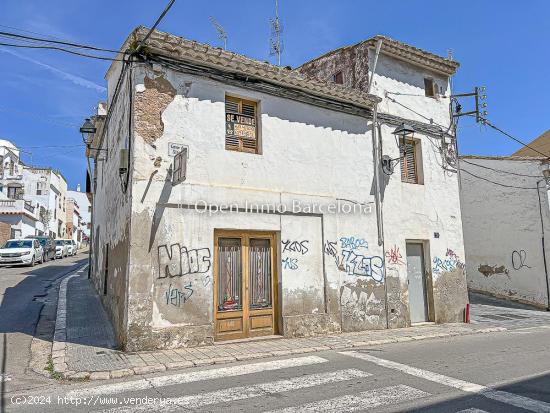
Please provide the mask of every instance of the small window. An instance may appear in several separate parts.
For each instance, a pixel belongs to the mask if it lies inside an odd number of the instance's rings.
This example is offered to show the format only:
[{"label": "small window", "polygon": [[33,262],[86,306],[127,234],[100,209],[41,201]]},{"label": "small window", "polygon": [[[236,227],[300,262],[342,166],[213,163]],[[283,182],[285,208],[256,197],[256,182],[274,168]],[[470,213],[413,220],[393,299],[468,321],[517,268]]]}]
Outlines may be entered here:
[{"label": "small window", "polygon": [[258,153],[258,146],[257,109],[257,102],[226,96],[226,130],[225,149],[253,153]]},{"label": "small window", "polygon": [[37,182],[36,187],[36,195],[44,195],[46,194],[45,189],[45,183],[43,182]]},{"label": "small window", "polygon": [[332,81],[337,84],[343,84],[344,82],[344,80],[343,73],[340,71],[332,75]]},{"label": "small window", "polygon": [[424,78],[425,94],[425,96],[430,97],[435,97],[438,93],[438,89],[437,85],[432,78]]},{"label": "small window", "polygon": [[418,158],[417,154],[418,146],[417,142],[412,140],[401,140],[400,145],[400,154],[401,178],[402,182],[417,184],[419,183],[418,174],[418,166],[417,164]]}]

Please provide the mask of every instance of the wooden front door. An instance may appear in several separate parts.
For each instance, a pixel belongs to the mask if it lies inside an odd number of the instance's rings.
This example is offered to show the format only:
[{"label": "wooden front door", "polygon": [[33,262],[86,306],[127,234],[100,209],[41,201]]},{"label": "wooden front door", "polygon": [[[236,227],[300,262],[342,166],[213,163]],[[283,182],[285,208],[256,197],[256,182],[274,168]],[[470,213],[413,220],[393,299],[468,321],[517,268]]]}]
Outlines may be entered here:
[{"label": "wooden front door", "polygon": [[214,302],[215,326],[215,340],[224,340],[277,334],[277,299],[275,235],[271,233],[232,231],[216,231],[215,235]]}]

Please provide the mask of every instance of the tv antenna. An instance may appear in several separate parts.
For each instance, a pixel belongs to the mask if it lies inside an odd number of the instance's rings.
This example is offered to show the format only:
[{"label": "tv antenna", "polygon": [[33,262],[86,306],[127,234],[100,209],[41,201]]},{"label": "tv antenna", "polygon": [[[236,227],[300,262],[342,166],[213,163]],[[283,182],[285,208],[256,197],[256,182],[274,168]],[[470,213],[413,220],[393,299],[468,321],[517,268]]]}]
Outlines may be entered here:
[{"label": "tv antenna", "polygon": [[209,19],[211,23],[215,29],[218,33],[218,38],[223,41],[223,46],[224,50],[227,50],[227,42],[228,36],[222,25],[213,18],[215,17],[210,16]]},{"label": "tv antenna", "polygon": [[275,18],[270,19],[271,30],[270,47],[270,56],[277,56],[277,65],[280,66],[281,64],[281,56],[283,49],[283,45],[281,36],[283,32],[282,24],[280,24],[279,13],[278,0],[275,0]]}]

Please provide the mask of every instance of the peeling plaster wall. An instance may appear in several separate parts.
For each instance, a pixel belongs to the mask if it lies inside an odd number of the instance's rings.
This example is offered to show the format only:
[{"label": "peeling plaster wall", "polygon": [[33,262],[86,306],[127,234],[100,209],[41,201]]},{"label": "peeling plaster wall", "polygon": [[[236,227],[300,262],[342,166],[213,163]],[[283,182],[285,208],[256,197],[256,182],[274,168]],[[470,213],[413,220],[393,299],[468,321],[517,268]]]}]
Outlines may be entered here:
[{"label": "peeling plaster wall", "polygon": [[[385,177],[383,192],[386,249],[377,243],[377,227],[374,205],[371,124],[365,119],[227,85],[200,77],[182,74],[156,66],[138,66],[134,73],[135,117],[131,190],[132,211],[127,301],[126,349],[132,350],[213,344],[214,335],[213,300],[214,233],[217,228],[277,232],[280,317],[280,333],[286,336],[305,336],[342,331],[405,327],[410,324],[405,249],[407,240],[422,240],[427,245],[426,268],[429,281],[431,319],[440,322],[461,321],[467,295],[462,263],[464,256],[456,174],[442,171],[438,143],[418,134],[423,166],[423,186],[401,183],[399,166],[391,177]],[[261,154],[248,154],[225,150],[225,93],[258,101]],[[382,57],[375,78],[377,94],[396,87],[403,92],[422,94],[409,103],[441,122],[449,121],[447,103],[423,96],[418,84],[423,75],[416,67]],[[289,214],[197,211],[193,205],[218,205],[283,204],[291,211],[294,205],[317,205],[324,209]],[[172,187],[169,173],[172,163],[170,147],[183,144],[188,147],[187,180],[183,183]],[[383,152],[394,158],[399,155],[391,126],[381,125]],[[371,213],[327,213],[328,205],[371,205]],[[424,121],[413,115],[384,100],[389,113]],[[103,218],[99,233],[111,228]],[[358,74],[368,69],[356,66],[351,70]]]},{"label": "peeling plaster wall", "polygon": [[[462,321],[464,309],[468,301],[464,267],[464,250],[457,174],[442,169],[441,140],[416,133],[415,138],[420,145],[421,185],[401,182],[399,164],[391,176],[381,174],[384,181],[382,193],[383,201],[386,277],[386,289],[388,305],[388,324],[390,328],[403,327],[410,324],[406,247],[406,241],[421,241],[424,245],[429,314],[430,321],[453,322]],[[370,69],[373,80],[371,92],[383,100],[378,106],[380,112],[427,123],[429,118],[446,128],[449,124],[449,97],[450,91],[447,77],[381,53],[373,75],[375,49],[367,50],[360,44],[320,58],[303,66],[300,71],[327,81],[330,75],[339,70],[343,70],[345,86],[358,88],[365,91],[368,77],[366,72]],[[394,159],[400,156],[393,131],[396,127],[383,124],[381,128],[382,153]],[[435,98],[425,97],[424,78],[432,78],[442,93]],[[363,82],[352,82],[349,73],[362,73]],[[386,314],[380,312],[378,326],[385,326]],[[376,299],[383,299],[382,291],[368,287],[372,290]],[[363,57],[358,60],[349,60],[355,54]],[[343,294],[353,296],[352,292],[344,289]],[[417,114],[402,105],[412,108]]]},{"label": "peeling plaster wall", "polygon": [[369,69],[369,52],[368,47],[364,44],[359,44],[355,46],[343,48],[334,53],[328,54],[305,64],[299,67],[298,70],[305,75],[316,78],[321,81],[330,82],[333,80],[333,75],[342,71],[343,79],[343,86],[366,91],[368,87]]},{"label": "peeling plaster wall", "polygon": [[[224,85],[216,82],[159,68],[143,67],[135,72],[136,115],[151,117],[151,123],[162,126],[161,135],[148,133],[159,129],[146,124],[135,130],[130,272],[128,286],[128,349],[205,345],[213,342],[213,281],[214,231],[220,229],[272,231],[278,234],[280,313],[280,333],[291,337],[384,327],[379,318],[384,312],[384,301],[379,292],[383,287],[382,250],[376,243],[376,221],[374,212],[350,214],[313,211],[285,215],[236,212],[211,214],[194,211],[194,203],[229,204],[284,204],[291,211],[294,202],[303,205],[320,205],[327,211],[329,204],[354,204],[342,199],[369,205],[374,201],[371,191],[373,172],[372,162],[358,162],[358,153],[373,154],[370,127],[365,119]],[[261,114],[261,155],[225,151],[225,93],[258,100]],[[168,171],[172,163],[169,151],[170,144],[188,145],[187,180],[182,184],[172,187]],[[159,114],[159,105],[148,103],[148,96],[157,99],[157,91],[148,93],[148,88],[162,83],[167,102],[172,89],[177,93]],[[191,272],[182,272],[176,251],[183,252],[184,260],[196,260]],[[373,277],[366,275],[364,265],[370,265],[372,259]],[[340,309],[343,298],[347,309],[345,323]],[[166,299],[177,289],[177,301]],[[190,90],[186,91],[185,82],[191,82]]]},{"label": "peeling plaster wall", "polygon": [[[130,192],[124,194],[122,191],[121,178],[119,174],[119,153],[122,148],[127,148],[130,131],[128,127],[129,117],[128,109],[130,96],[128,92],[127,76],[122,85],[122,92],[115,104],[111,120],[108,124],[103,147],[108,151],[102,151],[99,157],[105,160],[97,162],[96,174],[97,185],[93,200],[94,225],[93,241],[92,280],[110,317],[113,324],[119,345],[125,348],[127,337],[126,319],[128,259],[130,235]],[[119,70],[111,70],[108,80],[110,86],[115,83],[119,75]],[[106,294],[104,292],[107,245],[108,247],[108,270]]]},{"label": "peeling plaster wall", "polygon": [[[511,186],[535,188],[538,180],[542,179],[542,169],[540,161],[523,159],[467,159],[461,160],[461,168],[464,172],[461,176],[461,198],[466,249],[466,268],[469,288],[499,296],[543,306],[548,304],[541,237],[541,222],[537,192],[533,190],[525,190],[498,186],[472,176],[468,172],[489,180]],[[543,182],[539,184],[546,240],[550,239],[550,215],[546,188]],[[485,167],[516,173],[533,177],[523,177],[482,168]],[[465,162],[475,163],[483,167],[478,167]]]}]

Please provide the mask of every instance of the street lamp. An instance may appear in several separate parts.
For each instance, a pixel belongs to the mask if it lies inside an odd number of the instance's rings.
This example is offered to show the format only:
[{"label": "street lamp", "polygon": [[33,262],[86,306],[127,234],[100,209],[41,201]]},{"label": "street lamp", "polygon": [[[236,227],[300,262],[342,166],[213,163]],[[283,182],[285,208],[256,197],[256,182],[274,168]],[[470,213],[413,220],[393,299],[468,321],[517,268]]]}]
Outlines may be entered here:
[{"label": "street lamp", "polygon": [[80,128],[79,130],[83,137],[84,143],[87,144],[89,143],[89,136],[95,134],[97,130],[93,123],[91,122],[90,118],[86,118],[83,124]]},{"label": "street lamp", "polygon": [[393,134],[397,136],[399,136],[404,140],[409,137],[413,137],[415,132],[416,132],[414,128],[410,125],[405,123],[403,123],[395,129],[392,133]]},{"label": "street lamp", "polygon": [[[396,163],[406,156],[406,151],[405,140],[413,138],[414,134],[416,131],[413,126],[403,122],[403,123],[394,130],[392,134],[401,139],[403,146],[403,153],[400,149],[400,157],[392,159],[388,155],[384,155],[381,160],[382,170],[387,176],[393,174],[394,167],[394,163]],[[400,143],[396,141],[398,148],[402,146]]]}]

